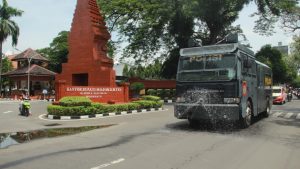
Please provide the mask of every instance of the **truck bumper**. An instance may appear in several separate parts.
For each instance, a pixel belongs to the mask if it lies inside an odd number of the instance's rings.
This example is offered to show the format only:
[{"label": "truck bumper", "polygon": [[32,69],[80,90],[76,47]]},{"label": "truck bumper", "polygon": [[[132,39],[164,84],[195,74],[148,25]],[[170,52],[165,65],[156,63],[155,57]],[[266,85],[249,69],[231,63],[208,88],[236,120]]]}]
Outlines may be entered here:
[{"label": "truck bumper", "polygon": [[235,104],[194,104],[180,103],[176,103],[174,106],[174,115],[179,119],[185,119],[189,118],[197,120],[220,120],[235,121],[239,120],[240,114],[240,110],[239,105]]}]

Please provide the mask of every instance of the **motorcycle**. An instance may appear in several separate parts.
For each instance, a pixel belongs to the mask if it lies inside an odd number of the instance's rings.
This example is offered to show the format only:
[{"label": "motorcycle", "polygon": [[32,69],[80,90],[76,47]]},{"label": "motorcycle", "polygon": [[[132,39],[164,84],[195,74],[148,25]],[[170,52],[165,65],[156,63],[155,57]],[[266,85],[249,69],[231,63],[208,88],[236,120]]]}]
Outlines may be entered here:
[{"label": "motorcycle", "polygon": [[289,92],[287,98],[289,103],[292,99],[292,97],[293,97],[291,92]]},{"label": "motorcycle", "polygon": [[29,100],[24,100],[24,102],[23,100],[19,106],[20,115],[28,117],[30,114],[30,108],[31,106]]}]

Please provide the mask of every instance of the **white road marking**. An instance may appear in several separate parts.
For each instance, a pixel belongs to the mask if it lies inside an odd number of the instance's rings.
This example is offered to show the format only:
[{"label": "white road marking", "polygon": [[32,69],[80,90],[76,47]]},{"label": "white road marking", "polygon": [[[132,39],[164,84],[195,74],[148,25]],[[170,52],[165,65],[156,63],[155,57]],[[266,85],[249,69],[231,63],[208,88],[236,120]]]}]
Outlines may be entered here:
[{"label": "white road marking", "polygon": [[3,112],[3,114],[6,114],[14,112],[12,111],[5,111],[7,112]]},{"label": "white road marking", "polygon": [[90,168],[93,169],[99,169],[103,168],[116,164],[120,163],[126,160],[124,158],[120,158],[120,159],[113,161],[109,163],[104,164],[94,167]]},{"label": "white road marking", "polygon": [[298,113],[298,116],[297,114],[296,119],[300,119],[300,113]]},{"label": "white road marking", "polygon": [[273,117],[278,117],[284,113],[281,112],[277,112],[273,114]]},{"label": "white road marking", "polygon": [[293,116],[294,113],[288,113],[283,117],[286,118],[291,118],[289,117]]}]

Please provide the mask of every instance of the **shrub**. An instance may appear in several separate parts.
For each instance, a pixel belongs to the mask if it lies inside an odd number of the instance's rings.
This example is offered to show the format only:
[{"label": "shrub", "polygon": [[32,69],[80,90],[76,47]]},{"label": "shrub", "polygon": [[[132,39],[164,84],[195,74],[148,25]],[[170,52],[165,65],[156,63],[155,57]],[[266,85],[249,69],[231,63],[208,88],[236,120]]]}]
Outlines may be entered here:
[{"label": "shrub", "polygon": [[130,90],[131,90],[138,93],[139,91],[140,93],[140,90],[144,89],[144,84],[139,82],[135,82],[130,85]]},{"label": "shrub", "polygon": [[97,107],[91,106],[89,107],[85,107],[83,110],[84,113],[80,115],[88,115],[101,114],[98,110],[101,110],[96,108]]},{"label": "shrub", "polygon": [[139,104],[141,109],[146,109],[154,107],[154,105],[157,103],[155,101],[143,100],[139,100],[141,101],[137,101],[133,102]]},{"label": "shrub", "polygon": [[104,105],[102,111],[101,109],[101,113],[105,113],[116,112],[116,105],[114,105],[106,104],[108,105]]},{"label": "shrub", "polygon": [[54,105],[49,105],[47,108],[48,112],[50,115],[63,116],[76,116],[87,115],[86,112],[87,114],[86,110],[86,107],[82,106],[70,107],[66,107]]},{"label": "shrub", "polygon": [[156,90],[154,89],[148,89],[147,92],[148,95],[156,96],[157,94]]},{"label": "shrub", "polygon": [[92,103],[91,106],[96,107],[94,108],[99,109],[103,108],[103,105],[99,103]]},{"label": "shrub", "polygon": [[116,105],[116,112],[128,111],[128,104],[118,104],[120,105]]},{"label": "shrub", "polygon": [[136,110],[140,109],[140,104],[136,103],[129,103],[127,104],[128,106],[128,110]]},{"label": "shrub", "polygon": [[176,89],[171,89],[171,96],[172,98],[176,97]]},{"label": "shrub", "polygon": [[157,89],[157,96],[162,98],[162,93],[163,95],[162,89]]},{"label": "shrub", "polygon": [[161,101],[157,102],[152,106],[155,108],[161,108],[163,106],[163,102],[159,102]]},{"label": "shrub", "polygon": [[69,106],[53,105],[49,105],[47,108],[48,114],[56,116],[76,116],[89,115],[100,114],[104,114],[112,112],[120,112],[125,111],[142,109],[157,108],[162,107],[163,103],[159,101],[153,101],[153,100],[157,100],[158,97],[152,96],[148,96],[145,98],[149,98],[154,99],[152,100],[141,100],[130,103],[124,104],[113,104],[115,105],[105,104],[105,105],[98,103],[92,103],[91,106]]},{"label": "shrub", "polygon": [[164,99],[166,97],[167,97],[166,89],[161,89],[160,96],[160,97]]},{"label": "shrub", "polygon": [[165,92],[164,95],[165,93],[164,97],[171,98],[171,90],[169,89],[164,89]]},{"label": "shrub", "polygon": [[144,96],[142,96],[142,99],[145,100],[156,101],[156,102],[160,101],[160,97],[148,95]]},{"label": "shrub", "polygon": [[52,115],[61,114],[62,114],[62,106],[56,105],[48,105],[47,108],[47,112]]},{"label": "shrub", "polygon": [[82,96],[69,96],[67,97],[63,97],[63,98],[59,100],[59,104],[62,106],[69,107],[79,106],[83,106],[88,107],[86,106],[91,106],[91,102],[92,103],[90,99],[86,97]]}]

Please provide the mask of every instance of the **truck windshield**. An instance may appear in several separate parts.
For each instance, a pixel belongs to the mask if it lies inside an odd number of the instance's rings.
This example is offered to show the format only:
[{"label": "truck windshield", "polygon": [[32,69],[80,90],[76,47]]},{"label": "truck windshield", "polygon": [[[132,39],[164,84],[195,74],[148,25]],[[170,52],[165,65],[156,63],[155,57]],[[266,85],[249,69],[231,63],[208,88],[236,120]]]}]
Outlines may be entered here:
[{"label": "truck windshield", "polygon": [[233,54],[226,54],[224,55],[221,54],[217,55],[196,56],[186,57],[181,57],[179,65],[177,80],[180,81],[214,81],[227,80],[231,80],[236,77],[236,72],[235,68],[236,62],[236,56]]}]

